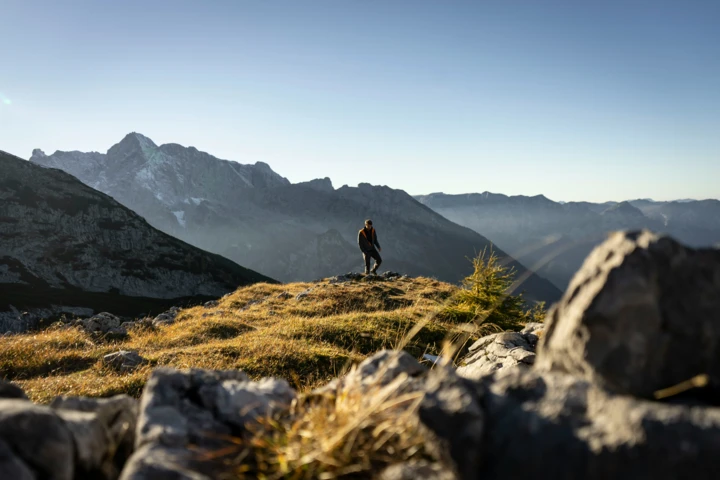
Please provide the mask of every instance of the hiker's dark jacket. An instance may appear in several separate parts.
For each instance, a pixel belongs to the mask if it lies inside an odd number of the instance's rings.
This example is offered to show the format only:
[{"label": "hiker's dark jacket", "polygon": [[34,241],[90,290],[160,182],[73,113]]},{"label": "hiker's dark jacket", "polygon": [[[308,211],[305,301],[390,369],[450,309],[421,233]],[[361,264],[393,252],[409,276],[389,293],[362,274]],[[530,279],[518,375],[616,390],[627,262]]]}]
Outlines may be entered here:
[{"label": "hiker's dark jacket", "polygon": [[358,245],[361,251],[366,252],[374,250],[376,245],[380,249],[380,244],[378,243],[377,236],[375,229],[371,228],[369,231],[364,228],[359,231],[358,236]]}]

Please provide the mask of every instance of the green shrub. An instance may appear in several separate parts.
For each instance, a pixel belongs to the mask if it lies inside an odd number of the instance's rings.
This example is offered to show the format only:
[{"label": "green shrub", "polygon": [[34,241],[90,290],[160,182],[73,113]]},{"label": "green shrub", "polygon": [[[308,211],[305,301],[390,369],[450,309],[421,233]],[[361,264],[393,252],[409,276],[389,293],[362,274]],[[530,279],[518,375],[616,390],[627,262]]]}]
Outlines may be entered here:
[{"label": "green shrub", "polygon": [[485,249],[480,255],[471,260],[474,272],[463,280],[462,287],[447,304],[441,313],[442,317],[455,322],[471,323],[477,326],[484,325],[495,326],[503,330],[516,329],[529,322],[534,321],[543,322],[545,315],[545,307],[543,301],[529,309],[522,293],[513,295],[507,293],[514,282],[515,273],[514,269],[501,264],[495,253],[491,251],[489,255]]}]

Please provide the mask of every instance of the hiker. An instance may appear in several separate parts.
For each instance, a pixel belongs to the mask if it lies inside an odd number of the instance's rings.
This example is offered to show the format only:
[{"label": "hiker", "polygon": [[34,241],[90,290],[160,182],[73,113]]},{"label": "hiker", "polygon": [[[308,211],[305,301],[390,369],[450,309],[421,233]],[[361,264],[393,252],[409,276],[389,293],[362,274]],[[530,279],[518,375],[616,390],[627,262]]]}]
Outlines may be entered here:
[{"label": "hiker", "polygon": [[[365,273],[366,275],[370,273],[376,274],[378,267],[381,265],[382,261],[381,257],[378,252],[382,250],[378,242],[376,232],[373,227],[372,220],[369,219],[365,221],[365,227],[358,232],[358,245],[363,254],[365,265]],[[370,269],[370,262],[371,258],[375,260],[375,264],[371,271]],[[376,245],[378,249],[374,249]]]}]

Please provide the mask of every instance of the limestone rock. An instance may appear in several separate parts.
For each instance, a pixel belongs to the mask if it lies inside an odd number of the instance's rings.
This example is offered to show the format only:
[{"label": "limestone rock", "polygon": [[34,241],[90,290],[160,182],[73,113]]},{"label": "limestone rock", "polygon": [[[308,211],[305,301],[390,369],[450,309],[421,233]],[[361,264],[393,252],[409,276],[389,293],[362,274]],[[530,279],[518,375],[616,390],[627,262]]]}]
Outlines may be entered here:
[{"label": "limestone rock", "polygon": [[543,324],[532,324],[521,332],[505,332],[488,335],[478,340],[470,347],[468,356],[463,360],[457,370],[458,375],[470,379],[477,380],[498,370],[510,368],[529,368],[534,364],[536,355],[535,350],[538,339],[537,333]]},{"label": "limestone rock", "polygon": [[412,462],[397,464],[391,466],[384,469],[377,478],[377,480],[415,480],[419,479],[426,480],[457,480],[459,477],[453,471],[439,463],[432,463],[425,461]]},{"label": "limestone rock", "polygon": [[272,414],[288,408],[296,394],[285,381],[267,379],[252,383],[242,371],[175,370],[167,368],[158,368],[153,372],[143,393],[136,442],[137,450],[123,472],[122,479],[179,478],[215,478],[225,467],[222,462],[203,459],[201,454],[228,447],[228,437],[242,435],[247,425],[260,415]]},{"label": "limestone rock", "polygon": [[174,323],[178,314],[180,310],[178,307],[173,307],[168,310],[156,316],[152,321],[152,325],[154,326],[169,325]]},{"label": "limestone rock", "polygon": [[132,351],[120,350],[103,356],[103,364],[120,371],[130,371],[135,369],[147,361],[139,355],[137,351]]},{"label": "limestone rock", "polygon": [[81,323],[84,329],[89,333],[99,333],[104,334],[110,331],[110,330],[119,328],[122,322],[120,318],[108,312],[102,312],[87,319],[82,319]]},{"label": "limestone rock", "polygon": [[711,395],[720,400],[720,251],[713,249],[694,249],[686,247],[670,238],[643,232],[615,233],[593,251],[575,276],[561,301],[552,308],[548,315],[546,333],[540,341],[537,365],[541,369],[568,372],[613,390],[651,399],[654,392],[680,383],[701,374],[709,374]]},{"label": "limestone rock", "polygon": [[61,480],[72,480],[75,475],[75,441],[65,422],[48,407],[34,405],[28,401],[16,399],[1,399],[0,404],[0,441],[9,448],[7,455],[0,464],[0,468],[7,468],[5,473],[14,472],[27,477],[27,472],[32,472],[32,478],[45,478]]},{"label": "limestone rock", "polygon": [[0,479],[58,479],[91,478],[101,480],[113,480],[119,477],[120,470],[132,451],[136,417],[136,400],[123,395],[105,399],[75,398],[58,397],[50,407],[35,405],[25,400],[15,399],[0,399]]},{"label": "limestone rock", "polygon": [[27,399],[27,397],[23,390],[18,386],[10,382],[5,381],[0,378],[0,399],[4,398],[13,399]]},{"label": "limestone rock", "polygon": [[513,369],[500,376],[483,378],[486,440],[482,450],[483,460],[480,478],[495,479],[522,478],[532,472],[533,479],[544,480],[582,478],[587,480],[652,478],[659,479],[691,478],[696,479],[714,479],[720,469],[720,408],[669,404],[613,394],[583,379],[558,372]]},{"label": "limestone rock", "polygon": [[133,452],[138,410],[138,401],[126,395],[118,395],[113,397],[101,399],[82,397],[57,397],[50,406],[65,422],[73,436],[76,448],[75,457],[77,470],[84,472],[89,476],[96,475],[100,478],[114,479],[118,477],[125,463]]},{"label": "limestone rock", "polygon": [[304,291],[297,294],[295,298],[298,301],[303,300],[301,299],[307,298],[310,294],[312,290],[313,289],[308,289]]}]

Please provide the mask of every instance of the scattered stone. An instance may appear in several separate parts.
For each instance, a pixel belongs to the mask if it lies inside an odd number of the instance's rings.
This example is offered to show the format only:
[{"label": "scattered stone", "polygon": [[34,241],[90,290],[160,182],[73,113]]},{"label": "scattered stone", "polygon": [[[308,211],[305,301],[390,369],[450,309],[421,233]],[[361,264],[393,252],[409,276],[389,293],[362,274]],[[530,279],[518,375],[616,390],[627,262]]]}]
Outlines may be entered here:
[{"label": "scattered stone", "polygon": [[[252,306],[255,305],[260,304],[267,300],[268,296],[260,299],[254,299],[247,302],[242,308],[238,309],[237,313],[240,313],[247,310]],[[220,311],[218,312],[223,312],[224,314],[224,311]]]},{"label": "scattered stone", "polygon": [[102,312],[87,319],[83,319],[79,320],[85,331],[89,333],[105,334],[114,329],[119,328],[122,322],[120,318],[108,312]]},{"label": "scattered stone", "polygon": [[295,298],[298,302],[299,301],[309,296],[309,295],[312,291],[312,289],[308,289],[304,291],[297,294]]},{"label": "scattered stone", "polygon": [[171,307],[170,309],[156,316],[152,321],[152,325],[155,326],[169,325],[174,323],[178,314],[180,310],[178,307]]},{"label": "scattered stone", "polygon": [[288,292],[283,292],[277,295],[277,298],[284,299],[288,299],[292,298],[292,295]]},{"label": "scattered stone", "polygon": [[510,368],[530,368],[535,362],[536,355],[535,351],[538,338],[537,333],[541,330],[532,324],[521,332],[505,332],[488,335],[477,340],[469,349],[469,353],[457,369],[458,375],[473,380],[477,380],[498,370]]},{"label": "scattered stone", "polygon": [[644,231],[613,234],[590,254],[571,282],[561,301],[552,308],[548,315],[546,332],[539,343],[538,368],[567,372],[617,392],[653,399],[653,392],[679,384],[701,374],[709,375],[709,392],[720,405],[720,251],[716,249],[694,249],[686,247],[670,238]]},{"label": "scattered stone", "polygon": [[361,362],[358,366],[342,379],[343,383],[349,388],[366,388],[370,386],[384,386],[391,382],[399,375],[403,373],[412,378],[420,376],[427,372],[427,369],[423,366],[411,355],[404,351],[384,350]]},{"label": "scattered stone", "polygon": [[129,335],[126,329],[121,327],[116,327],[118,328],[113,328],[109,330],[103,335],[106,340],[113,340],[118,341],[127,339]]},{"label": "scattered stone", "polygon": [[214,308],[218,306],[219,305],[219,301],[217,300],[210,300],[212,301],[205,302],[203,306],[206,308]]},{"label": "scattered stone", "polygon": [[135,351],[120,350],[120,351],[108,354],[103,357],[103,364],[120,371],[130,371],[136,369],[147,361]]},{"label": "scattered stone", "polygon": [[381,274],[371,274],[367,275],[359,273],[352,272],[342,275],[331,277],[327,280],[329,284],[341,284],[356,281],[363,281],[367,282],[374,281],[392,281],[404,278],[408,278],[407,275],[404,276],[396,272],[387,271]]}]

